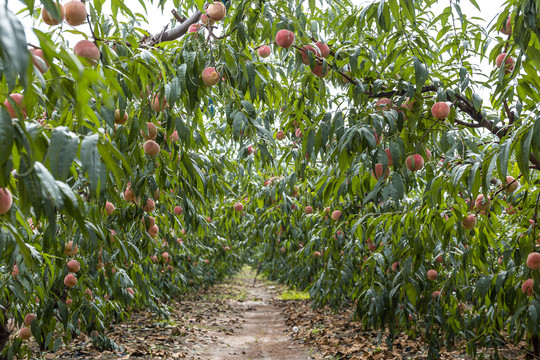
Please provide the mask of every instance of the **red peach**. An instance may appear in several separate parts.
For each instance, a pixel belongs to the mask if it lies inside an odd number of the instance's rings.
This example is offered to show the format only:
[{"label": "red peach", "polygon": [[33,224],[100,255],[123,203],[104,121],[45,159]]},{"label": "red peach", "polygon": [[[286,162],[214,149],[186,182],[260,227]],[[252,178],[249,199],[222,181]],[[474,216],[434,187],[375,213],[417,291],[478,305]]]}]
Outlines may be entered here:
[{"label": "red peach", "polygon": [[283,48],[288,48],[292,46],[294,42],[295,38],[295,36],[293,32],[289,30],[285,29],[282,29],[277,32],[275,39],[277,45]]},{"label": "red peach", "polygon": [[449,116],[450,112],[450,108],[448,104],[445,102],[437,102],[432,106],[431,111],[432,115],[437,119],[441,120],[445,119]]},{"label": "red peach", "polygon": [[203,70],[201,75],[203,82],[205,86],[212,86],[218,83],[220,78],[219,75],[214,67],[208,67]]},{"label": "red peach", "polygon": [[51,26],[60,24],[64,19],[65,17],[65,11],[64,6],[60,4],[58,2],[55,4],[58,10],[60,17],[59,19],[56,18],[44,8],[42,8],[42,12],[41,13],[43,22]]},{"label": "red peach", "polygon": [[156,156],[160,151],[160,146],[155,141],[151,140],[147,140],[143,145],[143,149],[146,154],[150,156]]},{"label": "red peach", "polygon": [[95,65],[100,58],[101,54],[98,48],[94,42],[87,40],[81,40],[74,46],[73,50],[76,56],[85,58],[90,65]]},{"label": "red peach", "polygon": [[87,17],[87,13],[85,5],[80,1],[75,0],[68,2],[64,5],[65,11],[65,19],[67,23],[73,26],[77,26],[82,24],[86,21]]}]

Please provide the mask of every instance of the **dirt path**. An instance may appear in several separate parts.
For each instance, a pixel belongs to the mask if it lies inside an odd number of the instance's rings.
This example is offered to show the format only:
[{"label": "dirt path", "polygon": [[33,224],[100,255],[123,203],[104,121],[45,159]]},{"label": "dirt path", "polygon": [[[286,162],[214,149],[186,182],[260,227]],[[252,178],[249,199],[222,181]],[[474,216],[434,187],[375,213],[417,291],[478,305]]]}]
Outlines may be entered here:
[{"label": "dirt path", "polygon": [[275,305],[271,304],[271,300],[278,296],[275,287],[259,281],[253,288],[252,284],[255,273],[244,271],[234,279],[234,283],[237,288],[238,294],[242,294],[241,298],[229,299],[230,310],[220,316],[214,323],[219,324],[228,324],[232,326],[224,332],[220,328],[209,332],[194,349],[196,359],[230,360],[243,359],[285,359],[294,360],[321,359],[314,350],[304,346],[287,335],[288,328],[285,324],[285,320],[282,314],[282,309]]},{"label": "dirt path", "polygon": [[[274,283],[258,280],[256,286],[252,286],[255,272],[247,268],[233,278],[193,295],[185,296],[179,302],[170,303],[170,318],[163,319],[148,311],[136,312],[125,322],[114,325],[107,334],[120,348],[114,351],[100,351],[93,346],[89,338],[83,335],[55,353],[45,353],[42,358],[49,360],[63,360],[68,359],[91,360],[174,360],[178,359],[197,360],[255,360],[259,359],[292,360],[324,359],[317,351],[303,344],[303,339],[296,340],[292,338],[292,325],[287,326],[283,311],[286,306],[275,300],[284,288]],[[33,344],[33,350],[37,355],[37,347]]]}]

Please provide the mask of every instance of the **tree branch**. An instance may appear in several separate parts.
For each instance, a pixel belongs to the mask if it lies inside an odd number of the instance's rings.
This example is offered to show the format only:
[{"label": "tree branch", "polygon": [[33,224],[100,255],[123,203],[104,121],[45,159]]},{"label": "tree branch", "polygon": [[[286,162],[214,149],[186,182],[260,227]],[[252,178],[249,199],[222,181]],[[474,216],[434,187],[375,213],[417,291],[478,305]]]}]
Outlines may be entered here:
[{"label": "tree branch", "polygon": [[155,45],[161,42],[170,41],[175,40],[186,34],[189,28],[189,26],[198,22],[202,13],[199,9],[191,15],[188,19],[176,27],[168,31],[161,32],[151,37],[147,40],[145,42],[146,45]]},{"label": "tree branch", "polygon": [[181,24],[185,21],[186,21],[186,18],[179,15],[177,11],[175,10],[177,9],[172,9],[171,12],[177,21]]},{"label": "tree branch", "polygon": [[[345,73],[329,62],[327,62],[327,65],[334,70],[339,73],[351,83],[355,84],[356,86],[356,81],[349,76],[349,75]],[[324,58],[319,56],[313,52],[314,57],[315,57],[318,64],[322,64]],[[307,54],[308,52],[304,49],[296,45],[293,45],[294,49],[295,48],[299,51],[303,52]]]}]

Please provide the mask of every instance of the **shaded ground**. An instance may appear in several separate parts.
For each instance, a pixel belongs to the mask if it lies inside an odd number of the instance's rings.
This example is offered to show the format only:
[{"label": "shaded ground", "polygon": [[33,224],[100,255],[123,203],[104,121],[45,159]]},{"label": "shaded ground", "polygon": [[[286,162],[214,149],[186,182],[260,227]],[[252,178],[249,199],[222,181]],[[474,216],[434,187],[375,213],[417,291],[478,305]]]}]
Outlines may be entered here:
[{"label": "shaded ground", "polygon": [[255,273],[247,269],[239,273],[236,277],[197,295],[189,297],[173,306],[170,322],[161,322],[146,312],[134,314],[130,320],[117,326],[108,336],[123,348],[123,352],[100,352],[92,348],[88,338],[78,339],[70,349],[62,349],[57,353],[43,355],[47,359],[99,359],[105,360],[116,359],[188,359],[193,360],[288,359],[293,360],[322,359],[315,350],[289,336],[281,308],[271,302],[281,293],[275,284],[257,281],[256,286],[252,286]]},{"label": "shaded ground", "polygon": [[[316,310],[311,310],[309,300],[298,300],[292,301],[274,300],[283,310],[289,329],[296,327],[295,331],[290,330],[289,334],[310,346],[317,347],[325,359],[372,360],[423,360],[428,359],[428,352],[420,334],[417,338],[401,333],[393,342],[393,350],[389,349],[383,338],[380,344],[376,346],[379,334],[375,331],[365,331],[359,322],[349,320],[352,309],[342,309],[336,313],[328,309]],[[508,344],[499,349],[500,359],[525,360],[526,343],[523,341],[517,345]],[[439,358],[445,360],[472,360],[466,355],[465,342],[450,351],[442,348]],[[489,359],[492,351],[484,351],[484,358]],[[483,352],[479,348],[479,354]]]},{"label": "shaded ground", "polygon": [[[387,360],[427,359],[427,353],[421,340],[402,334],[393,342],[393,350],[389,349],[384,342],[376,346],[377,333],[363,330],[360,323],[348,321],[352,309],[344,309],[335,314],[327,310],[311,310],[308,299],[301,299],[303,295],[271,282],[258,280],[255,287],[252,286],[255,273],[246,269],[233,278],[204,292],[186,298],[172,306],[171,321],[161,321],[148,312],[135,313],[131,319],[114,327],[108,336],[123,348],[121,352],[100,352],[94,349],[87,338],[77,339],[69,348],[65,348],[54,354],[43,354],[44,359],[100,359],[104,360],[127,359],[254,360],[260,359],[287,360],[327,359],[374,360]],[[524,343],[501,350],[500,355],[506,358],[516,360],[524,359]],[[463,347],[454,351],[443,351],[440,359],[455,360],[468,360]],[[291,298],[296,300],[282,300],[277,297]]]}]

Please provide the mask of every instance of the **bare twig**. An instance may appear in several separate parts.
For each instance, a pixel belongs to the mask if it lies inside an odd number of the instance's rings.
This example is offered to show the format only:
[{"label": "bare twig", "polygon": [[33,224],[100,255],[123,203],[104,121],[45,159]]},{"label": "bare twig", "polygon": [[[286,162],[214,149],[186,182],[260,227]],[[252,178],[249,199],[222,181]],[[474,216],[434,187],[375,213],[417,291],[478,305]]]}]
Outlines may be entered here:
[{"label": "bare twig", "polygon": [[181,24],[185,21],[186,21],[186,18],[179,15],[176,9],[172,9],[171,12],[176,20]]},{"label": "bare twig", "polygon": [[514,122],[514,113],[510,110],[508,105],[507,100],[504,100],[504,106],[507,116],[509,120],[509,124],[512,125]]},{"label": "bare twig", "polygon": [[[329,62],[327,62],[327,65],[335,71],[339,73],[350,82],[356,85],[356,81],[349,76],[349,75],[345,73],[335,66]],[[324,58],[317,55],[318,54],[313,53],[314,56],[319,64],[322,64]],[[301,48],[296,45],[293,45],[293,47],[302,52],[307,53],[308,53],[305,49]]]}]

